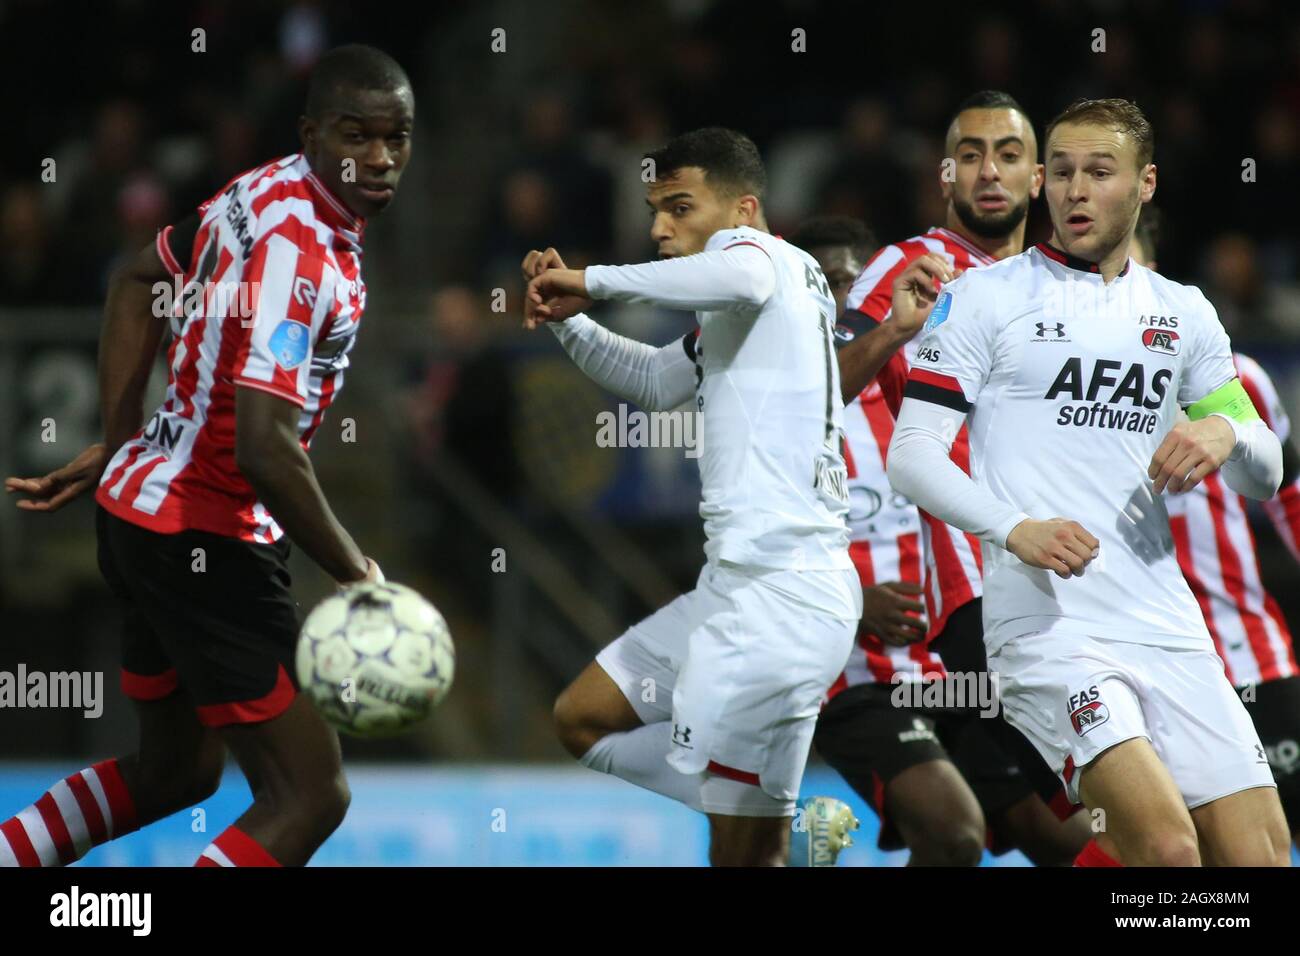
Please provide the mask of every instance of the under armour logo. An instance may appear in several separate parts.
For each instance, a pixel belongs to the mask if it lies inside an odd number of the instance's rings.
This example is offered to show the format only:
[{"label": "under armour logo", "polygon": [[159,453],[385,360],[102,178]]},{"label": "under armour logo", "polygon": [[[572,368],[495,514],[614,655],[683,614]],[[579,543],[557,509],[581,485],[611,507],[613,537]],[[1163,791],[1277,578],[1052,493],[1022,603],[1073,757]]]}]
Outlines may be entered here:
[{"label": "under armour logo", "polygon": [[1257,754],[1258,762],[1268,763],[1265,750],[1261,744],[1254,744]]},{"label": "under armour logo", "polygon": [[1064,323],[1057,323],[1050,326],[1042,322],[1036,323],[1037,330],[1036,337],[1042,338],[1049,334],[1053,335],[1059,338],[1064,336]]},{"label": "under armour logo", "polygon": [[691,734],[691,728],[674,723],[673,728],[672,742],[676,745],[684,747],[688,749],[693,749],[689,742]]}]

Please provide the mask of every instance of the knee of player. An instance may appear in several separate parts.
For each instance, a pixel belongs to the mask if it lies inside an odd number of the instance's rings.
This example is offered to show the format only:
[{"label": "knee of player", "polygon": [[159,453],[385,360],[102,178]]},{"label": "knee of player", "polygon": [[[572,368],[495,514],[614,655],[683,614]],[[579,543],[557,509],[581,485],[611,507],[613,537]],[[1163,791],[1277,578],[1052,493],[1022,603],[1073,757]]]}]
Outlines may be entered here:
[{"label": "knee of player", "polygon": [[966,822],[939,830],[926,839],[926,856],[939,861],[939,865],[950,866],[977,866],[981,860],[985,846],[985,834],[982,822],[979,826]]},{"label": "knee of player", "polygon": [[1266,826],[1267,841],[1258,854],[1251,854],[1252,858],[1233,863],[1228,865],[1285,867],[1291,865],[1291,842],[1293,835],[1289,830],[1285,819],[1279,809],[1276,819]]},{"label": "knee of player", "polygon": [[331,785],[327,789],[327,809],[337,817],[337,821],[341,822],[351,804],[351,793],[350,786],[345,775],[341,770],[332,778]]},{"label": "knee of player", "polygon": [[351,802],[351,790],[344,773],[340,770],[323,786],[313,789],[308,812],[317,830],[327,836],[335,830],[343,821]]},{"label": "knee of player", "polygon": [[981,860],[985,846],[986,826],[983,816],[978,812],[974,814],[949,814],[939,818],[913,822],[911,826],[900,819],[900,827],[913,854],[929,865],[954,866],[976,866]]},{"label": "knee of player", "polygon": [[[1140,865],[1151,866],[1171,866],[1176,867],[1199,866],[1201,862],[1198,843],[1194,830],[1178,828],[1180,829],[1165,829],[1147,832],[1140,837],[1136,849],[1138,858],[1142,861]],[[1124,850],[1121,846],[1121,855],[1126,856]]]},{"label": "knee of player", "polygon": [[214,752],[204,754],[196,765],[189,779],[191,805],[211,797],[218,790],[223,776],[224,766],[224,751],[219,749]]},{"label": "knee of player", "polygon": [[570,690],[566,689],[557,697],[552,710],[553,727],[560,742],[573,757],[580,758],[586,754],[602,735],[592,727],[590,718]]},{"label": "knee of player", "polygon": [[716,867],[756,867],[785,865],[789,854],[789,835],[790,818],[771,818],[770,823],[751,830],[726,831],[712,826],[709,853],[710,865]]}]

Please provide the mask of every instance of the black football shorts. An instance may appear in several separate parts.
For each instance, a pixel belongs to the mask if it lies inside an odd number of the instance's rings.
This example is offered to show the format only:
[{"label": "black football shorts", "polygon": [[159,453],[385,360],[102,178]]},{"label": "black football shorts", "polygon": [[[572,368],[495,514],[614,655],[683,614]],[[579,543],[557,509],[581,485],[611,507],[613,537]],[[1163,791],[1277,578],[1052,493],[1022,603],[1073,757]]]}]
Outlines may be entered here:
[{"label": "black football shorts", "polygon": [[292,596],[287,561],[291,548],[286,538],[272,544],[258,544],[208,532],[189,530],[173,534],[155,533],[97,508],[98,561],[103,576],[123,609],[121,686],[127,697],[144,701],[161,699],[183,687],[195,705],[200,722],[211,727],[266,721],[287,710],[297,691],[293,660],[300,625],[299,608]]}]

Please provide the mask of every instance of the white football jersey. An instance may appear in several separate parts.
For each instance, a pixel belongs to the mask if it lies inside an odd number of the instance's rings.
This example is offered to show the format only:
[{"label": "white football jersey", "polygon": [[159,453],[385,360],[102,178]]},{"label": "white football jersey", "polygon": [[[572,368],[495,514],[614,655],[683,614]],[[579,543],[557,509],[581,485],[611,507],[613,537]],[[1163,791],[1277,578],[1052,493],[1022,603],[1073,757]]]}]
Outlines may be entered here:
[{"label": "white football jersey", "polygon": [[[702,484],[701,515],[707,537],[707,559],[754,567],[802,570],[839,570],[853,568],[848,552],[848,499],[846,467],[842,455],[842,401],[833,337],[836,310],[825,279],[814,257],[770,234],[745,226],[714,233],[704,252],[750,246],[768,257],[775,269],[775,291],[759,309],[741,307],[697,312],[699,334],[684,341],[697,369],[696,408],[702,413],[703,437],[699,460]],[[613,269],[594,267],[587,269],[587,285],[596,296],[611,283]],[[621,283],[636,273],[622,269]],[[700,269],[709,268],[701,256]]]},{"label": "white football jersey", "polygon": [[1191,405],[1236,377],[1229,340],[1212,306],[1197,288],[1176,283],[1130,261],[1120,275],[1106,285],[1094,267],[1042,243],[1024,253],[963,275],[943,290],[922,335],[906,395],[969,411],[972,478],[1001,500],[1038,520],[1062,517],[1076,520],[1100,541],[1100,551],[1081,577],[1066,579],[1024,564],[1004,549],[985,543],[985,634],[990,653],[1010,638],[1049,629],[1150,645],[1204,648],[1212,646],[1201,611],[1179,568],[1165,503],[1153,493],[1146,469],[1174,421],[1177,407]]}]

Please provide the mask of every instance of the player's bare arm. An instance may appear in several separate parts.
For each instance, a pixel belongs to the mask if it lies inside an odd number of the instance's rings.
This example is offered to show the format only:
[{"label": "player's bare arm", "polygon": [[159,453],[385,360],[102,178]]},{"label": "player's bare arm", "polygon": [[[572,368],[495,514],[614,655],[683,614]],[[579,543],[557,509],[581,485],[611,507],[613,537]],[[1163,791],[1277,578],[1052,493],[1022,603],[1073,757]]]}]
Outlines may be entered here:
[{"label": "player's bare arm", "polygon": [[140,428],[144,419],[143,397],[166,325],[166,309],[156,307],[156,286],[171,287],[172,278],[152,243],[111,274],[99,344],[99,392],[104,441],[89,446],[63,467],[39,478],[6,478],[6,491],[24,493],[31,497],[17,501],[18,507],[30,511],[53,512],[97,485],[104,468],[116,450]]},{"label": "player's bare arm", "polygon": [[376,564],[365,556],[333,514],[316,479],[310,459],[300,444],[297,427],[300,410],[294,403],[256,388],[240,387],[236,395],[236,466],[293,542],[339,583],[383,579]]},{"label": "player's bare arm", "polygon": [[101,417],[106,449],[110,456],[140,428],[144,420],[143,397],[166,325],[166,308],[156,308],[157,288],[170,287],[173,277],[151,244],[139,252],[134,259],[115,272],[110,282],[100,338],[98,363]]},{"label": "player's bare arm", "polygon": [[847,404],[862,392],[886,365],[891,357],[921,330],[937,299],[938,285],[952,281],[961,273],[940,256],[928,252],[912,262],[895,280],[891,313],[876,328],[837,350],[843,402]]}]

